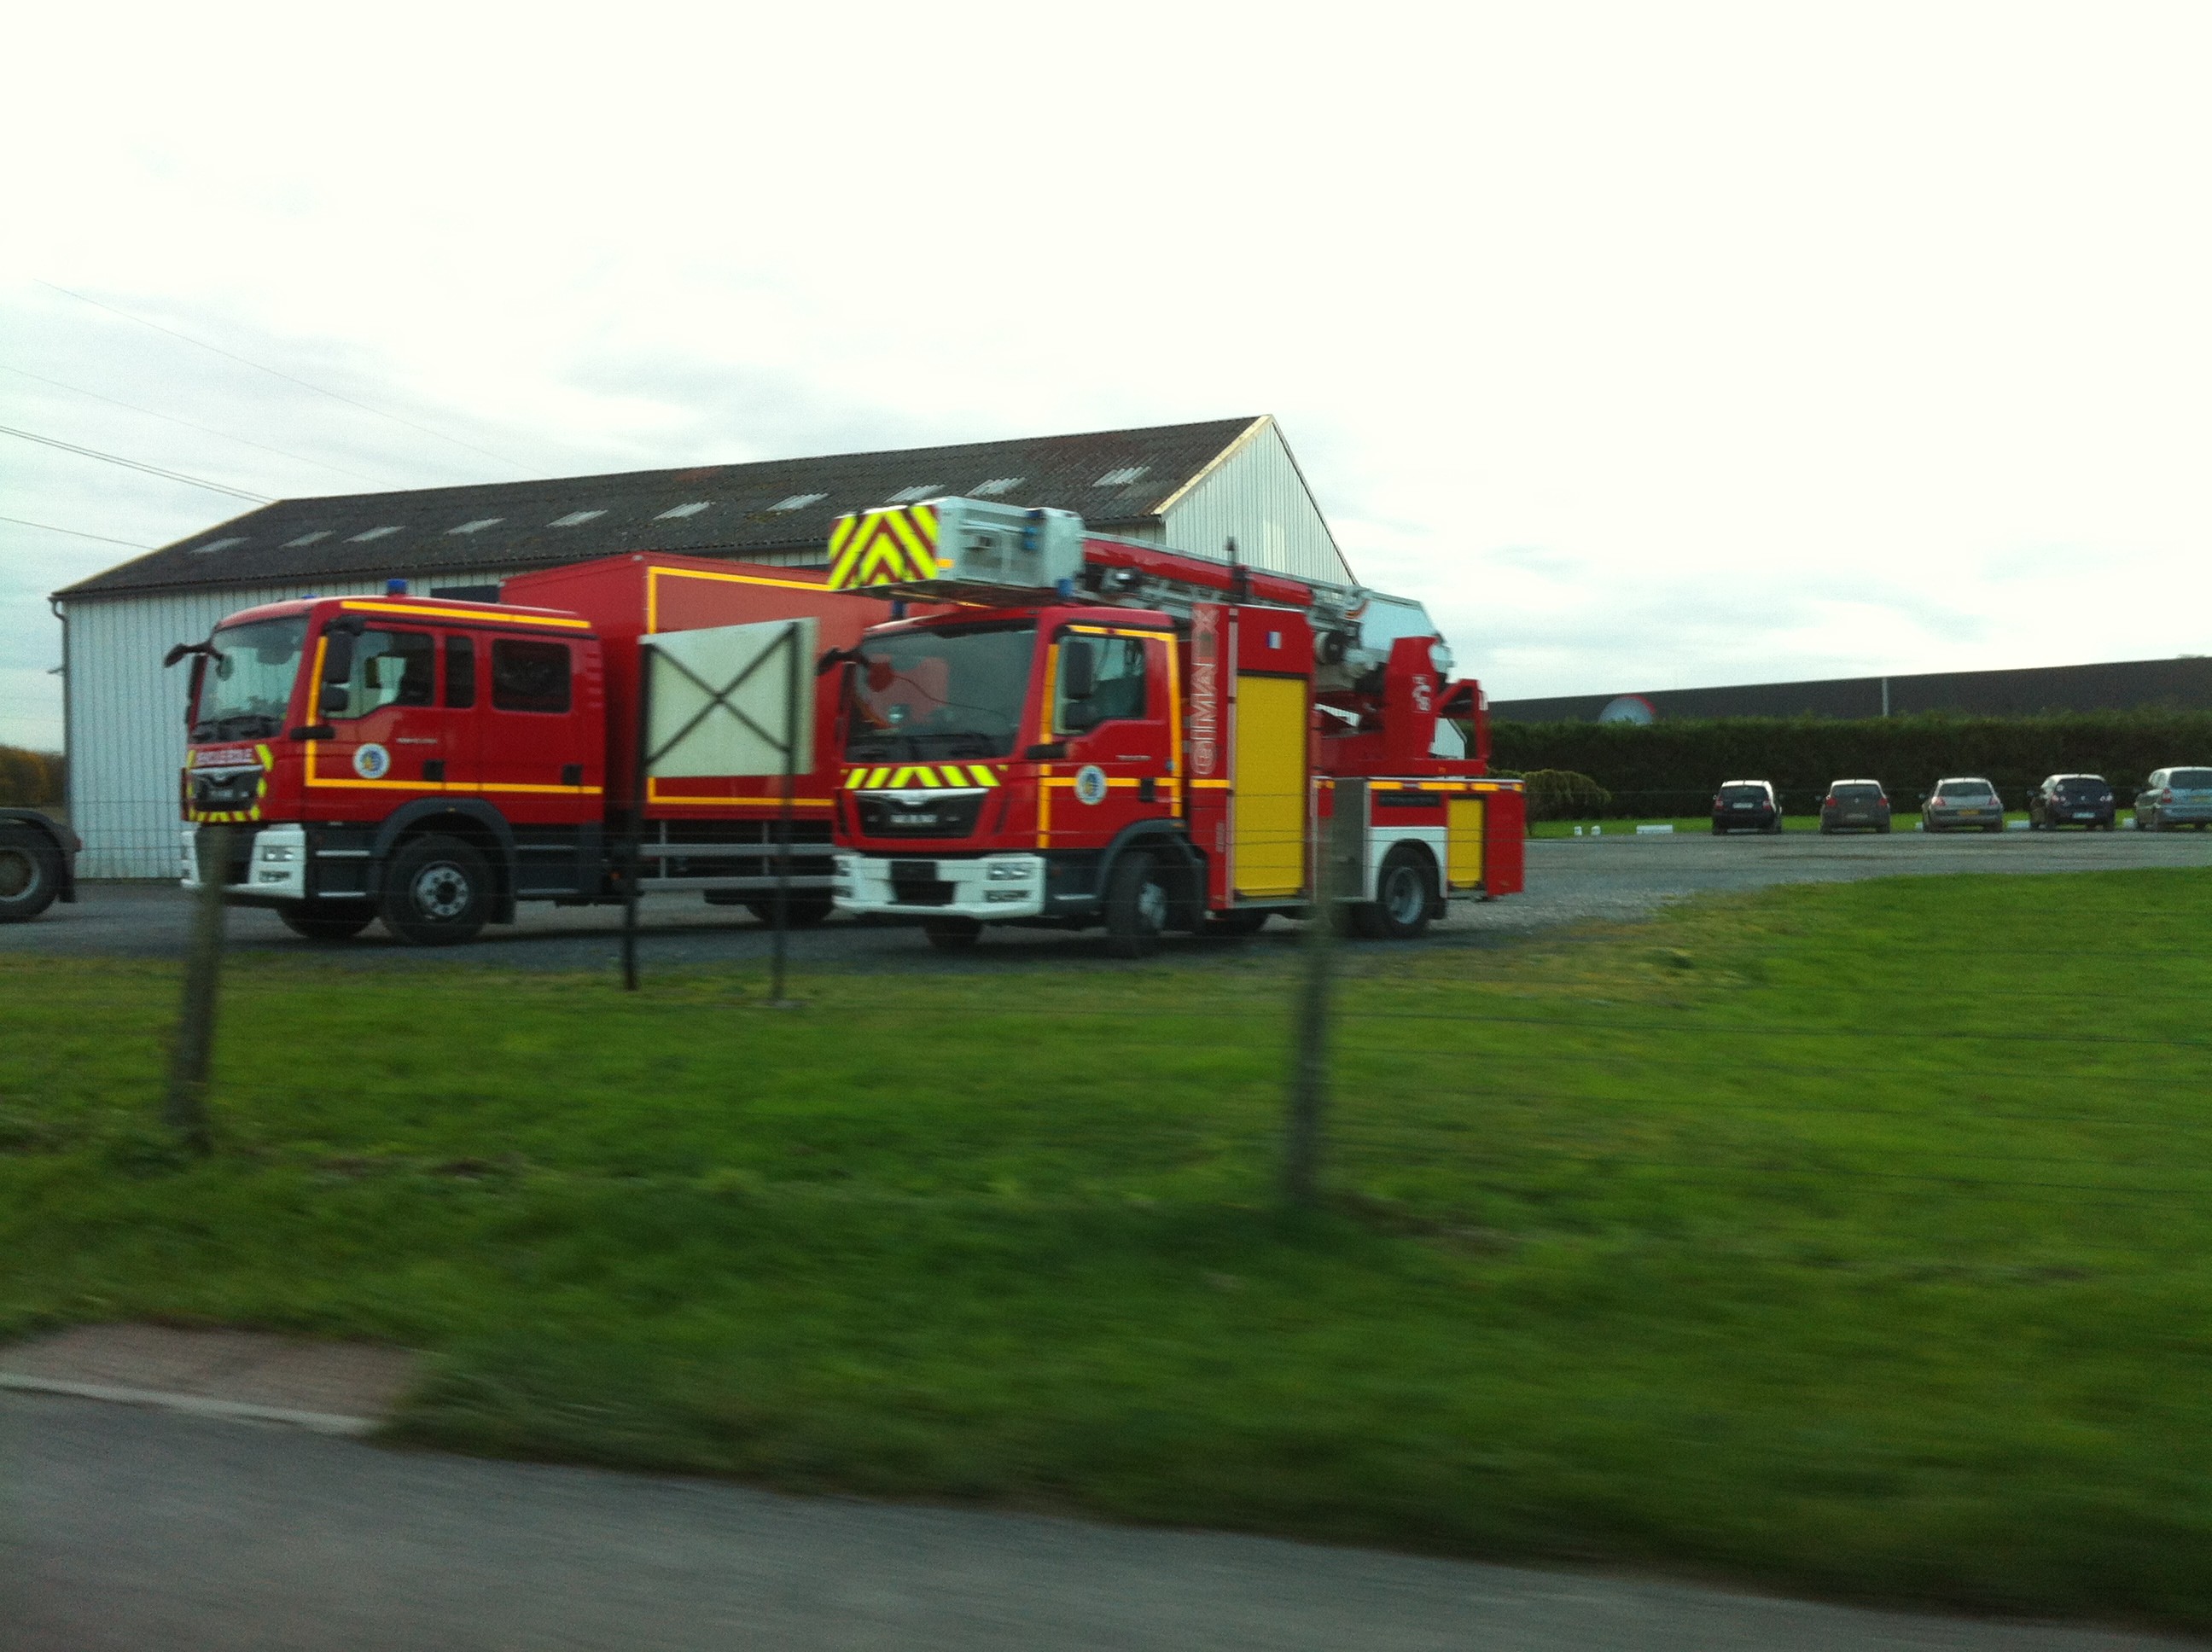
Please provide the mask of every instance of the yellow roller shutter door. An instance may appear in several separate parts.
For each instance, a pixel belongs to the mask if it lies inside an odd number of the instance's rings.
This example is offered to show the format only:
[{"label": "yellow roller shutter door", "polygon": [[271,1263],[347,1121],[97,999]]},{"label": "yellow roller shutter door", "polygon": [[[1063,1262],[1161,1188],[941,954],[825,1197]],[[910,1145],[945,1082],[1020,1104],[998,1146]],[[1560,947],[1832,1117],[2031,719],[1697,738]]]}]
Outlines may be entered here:
[{"label": "yellow roller shutter door", "polygon": [[1253,896],[1297,895],[1304,890],[1307,795],[1307,683],[1297,678],[1239,675],[1237,681],[1234,787],[1234,884],[1238,895]]},{"label": "yellow roller shutter door", "polygon": [[1450,799],[1447,809],[1447,878],[1450,889],[1472,889],[1482,883],[1486,800],[1480,797]]}]

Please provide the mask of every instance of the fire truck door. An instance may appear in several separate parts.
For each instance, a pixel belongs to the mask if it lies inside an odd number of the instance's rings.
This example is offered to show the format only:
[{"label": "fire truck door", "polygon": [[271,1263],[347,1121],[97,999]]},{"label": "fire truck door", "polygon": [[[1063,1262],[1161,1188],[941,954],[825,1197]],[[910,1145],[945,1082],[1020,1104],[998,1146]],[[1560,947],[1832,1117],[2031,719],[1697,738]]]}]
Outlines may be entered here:
[{"label": "fire truck door", "polygon": [[[1050,845],[1057,848],[1100,848],[1134,821],[1167,816],[1174,808],[1172,790],[1161,783],[1169,772],[1170,735],[1167,704],[1167,641],[1164,635],[1080,627],[1060,641],[1054,681],[1053,733],[1065,745],[1071,772],[1054,777],[1049,809]],[[1071,665],[1078,653],[1086,657],[1081,665]]]},{"label": "fire truck door", "polygon": [[582,787],[598,783],[599,735],[584,702],[574,643],[563,639],[494,635],[488,638],[487,694],[479,757],[480,786],[502,813],[518,823],[564,823],[578,817]]},{"label": "fire truck door", "polygon": [[1304,889],[1306,861],[1308,684],[1301,678],[1240,674],[1237,677],[1231,794],[1233,884],[1238,896],[1258,896],[1297,895]]},{"label": "fire truck door", "polygon": [[446,787],[447,727],[452,717],[436,704],[437,644],[430,631],[370,628],[352,640],[350,669],[343,679],[327,680],[319,691],[321,714],[334,737],[314,746],[313,780],[340,791],[368,791],[380,797],[373,811],[380,814],[398,803],[408,791],[433,794]]}]

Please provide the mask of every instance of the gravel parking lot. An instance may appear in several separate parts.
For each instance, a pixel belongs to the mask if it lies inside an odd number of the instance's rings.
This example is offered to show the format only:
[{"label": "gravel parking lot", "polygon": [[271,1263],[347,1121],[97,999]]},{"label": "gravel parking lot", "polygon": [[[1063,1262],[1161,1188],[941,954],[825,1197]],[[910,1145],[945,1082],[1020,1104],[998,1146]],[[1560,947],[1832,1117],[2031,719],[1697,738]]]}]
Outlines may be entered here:
[{"label": "gravel parking lot", "polygon": [[[2014,831],[2002,835],[1784,836],[1630,835],[1530,841],[1527,891],[1494,902],[1455,904],[1451,919],[1433,931],[1434,944],[1481,945],[1547,926],[1583,921],[1635,920],[1668,902],[1705,892],[1746,890],[1775,884],[1975,872],[2036,874],[2146,867],[2212,865],[2212,834],[2045,834]],[[356,941],[334,945],[299,940],[266,911],[234,911],[229,934],[236,949],[380,967],[414,965],[425,958],[493,968],[562,970],[611,969],[618,957],[619,908],[565,908],[531,905],[515,926],[492,929],[471,945],[430,955],[398,944],[375,927]],[[1111,967],[1096,933],[1001,929],[965,958],[937,954],[915,929],[836,920],[791,938],[794,968],[816,970],[944,969],[992,971],[1027,965]],[[0,926],[0,955],[168,957],[182,949],[189,907],[184,893],[172,884],[88,884],[78,905],[57,907],[33,924]],[[672,898],[646,905],[641,955],[648,967],[756,962],[769,955],[768,931],[743,910]],[[1257,938],[1224,941],[1173,940],[1164,956],[1194,948],[1248,951],[1259,957],[1293,943],[1297,926],[1279,921]]]}]

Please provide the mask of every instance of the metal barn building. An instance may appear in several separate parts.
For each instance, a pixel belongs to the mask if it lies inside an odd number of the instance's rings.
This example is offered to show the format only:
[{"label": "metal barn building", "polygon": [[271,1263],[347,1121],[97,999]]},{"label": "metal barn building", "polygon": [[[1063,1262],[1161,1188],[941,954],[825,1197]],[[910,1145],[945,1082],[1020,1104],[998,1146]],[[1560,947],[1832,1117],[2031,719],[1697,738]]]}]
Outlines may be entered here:
[{"label": "metal barn building", "polygon": [[178,775],[185,752],[181,676],[161,665],[171,645],[204,638],[224,616],[252,604],[309,595],[378,593],[395,578],[425,593],[490,598],[507,575],[630,551],[666,551],[785,565],[820,565],[833,519],[855,508],[952,494],[1073,509],[1099,530],[1197,554],[1221,556],[1232,538],[1241,559],[1257,568],[1351,584],[1348,568],[1274,420],[1264,416],[1139,429],[606,476],[281,501],[141,556],[56,594],[64,623],[69,804],[86,878],[161,878],[175,871]]}]

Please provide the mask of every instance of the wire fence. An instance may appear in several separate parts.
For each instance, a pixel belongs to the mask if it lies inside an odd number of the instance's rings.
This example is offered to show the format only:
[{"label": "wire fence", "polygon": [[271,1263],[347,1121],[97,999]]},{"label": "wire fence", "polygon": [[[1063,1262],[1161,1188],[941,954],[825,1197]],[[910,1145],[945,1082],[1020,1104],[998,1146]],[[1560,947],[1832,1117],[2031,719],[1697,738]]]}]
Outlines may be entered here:
[{"label": "wire fence", "polygon": [[[1791,1226],[1838,1189],[1879,1205],[1874,1225],[1906,1248],[2154,1255],[2194,1264],[2212,1236],[2190,1213],[2212,1207],[2212,1050],[2185,919],[2164,914],[2159,941],[2017,954],[2021,971],[2057,969],[2063,977],[2008,984],[1946,972],[1992,961],[1992,943],[1914,932],[1847,938],[1859,969],[1827,982],[1790,963],[1786,933],[1767,938],[1761,987],[1740,997],[1707,992],[1702,959],[1670,987],[1664,949],[1652,952],[1639,996],[1607,1002],[1572,984],[1494,976],[1447,1008],[1376,1000],[1398,991],[1391,970],[1419,951],[1349,943],[1330,955],[1331,992],[1318,1023],[1294,979],[1307,955],[1263,952],[1255,979],[1212,981],[1204,996],[1117,1003],[1010,992],[975,1036],[1014,1052],[1046,1078],[1073,1039],[1109,1048],[1127,1065],[1121,1080],[1188,1095],[1193,1130],[1212,1118],[1224,1151],[1256,1166],[1281,1153],[1301,1084],[1321,1086],[1308,1099],[1316,1190],[1386,1194],[1425,1219],[1512,1224],[1532,1212],[1619,1224],[1621,1203],[1688,1201],[1707,1243],[1732,1219],[1748,1235]],[[205,1069],[176,1076],[174,1119],[209,1083]],[[1255,1086],[1283,1096],[1285,1113],[1269,1123],[1248,1104]],[[1225,1085],[1246,1097],[1225,1125],[1211,1114]],[[1778,974],[1789,976],[1794,1011],[1778,1014],[1768,993]],[[158,840],[173,877],[181,836],[171,823]],[[696,1007],[668,1002],[660,1012],[696,1016]]]}]

